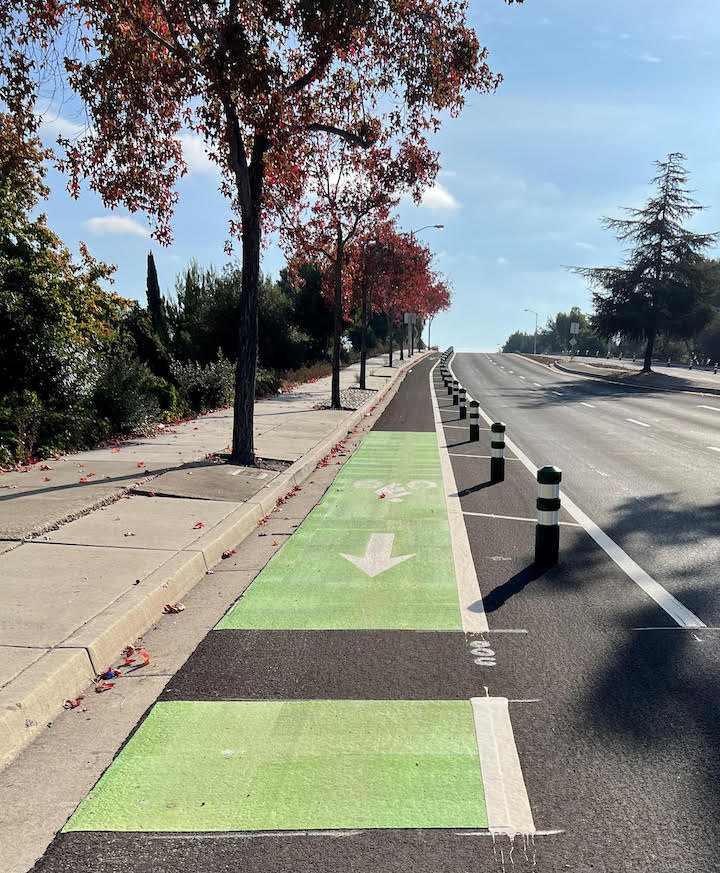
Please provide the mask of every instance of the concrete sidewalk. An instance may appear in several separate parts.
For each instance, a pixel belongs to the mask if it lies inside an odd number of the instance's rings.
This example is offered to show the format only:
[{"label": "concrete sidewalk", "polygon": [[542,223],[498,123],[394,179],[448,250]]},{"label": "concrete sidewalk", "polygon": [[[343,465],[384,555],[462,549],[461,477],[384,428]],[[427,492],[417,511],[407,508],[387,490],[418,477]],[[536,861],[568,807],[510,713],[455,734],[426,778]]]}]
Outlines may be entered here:
[{"label": "concrete sidewalk", "polygon": [[359,409],[338,411],[329,408],[330,376],[301,386],[289,393],[255,403],[256,451],[266,465],[260,468],[231,467],[210,456],[226,451],[231,438],[232,410],[223,410],[163,429],[158,436],[68,456],[0,477],[0,725],[0,767],[10,761],[59,711],[65,698],[74,698],[89,686],[92,677],[118,663],[122,648],[146,631],[167,604],[178,600],[281,502],[383,398],[389,399],[405,370],[420,359],[417,355],[388,369],[385,357],[368,360],[370,393],[355,392],[359,363],[341,371],[343,399]]}]

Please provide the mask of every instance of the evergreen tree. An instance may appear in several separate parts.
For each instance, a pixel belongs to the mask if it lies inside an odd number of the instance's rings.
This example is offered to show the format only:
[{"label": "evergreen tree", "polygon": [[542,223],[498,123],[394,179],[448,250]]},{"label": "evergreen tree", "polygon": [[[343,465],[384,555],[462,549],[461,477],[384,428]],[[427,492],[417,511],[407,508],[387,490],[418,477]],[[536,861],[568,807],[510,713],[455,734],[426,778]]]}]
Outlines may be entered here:
[{"label": "evergreen tree", "polygon": [[167,346],[168,340],[168,334],[167,323],[154,260],[152,252],[148,252],[147,263],[147,277],[146,284],[148,309],[151,315],[153,326],[155,331],[163,344]]},{"label": "evergreen tree", "polygon": [[621,267],[574,267],[574,271],[585,277],[593,289],[594,315],[592,319],[593,327],[607,338],[620,334],[632,340],[641,340],[645,342],[644,372],[650,372],[653,349],[657,337],[682,338],[694,336],[711,320],[713,312],[708,301],[710,290],[703,278],[704,251],[716,241],[718,234],[692,233],[682,223],[704,208],[691,198],[686,187],[688,175],[683,164],[685,156],[679,153],[670,153],[666,161],[656,161],[659,172],[652,181],[658,191],[643,208],[625,208],[628,218],[602,218],[603,226],[615,232],[619,241],[627,245],[628,255]]}]

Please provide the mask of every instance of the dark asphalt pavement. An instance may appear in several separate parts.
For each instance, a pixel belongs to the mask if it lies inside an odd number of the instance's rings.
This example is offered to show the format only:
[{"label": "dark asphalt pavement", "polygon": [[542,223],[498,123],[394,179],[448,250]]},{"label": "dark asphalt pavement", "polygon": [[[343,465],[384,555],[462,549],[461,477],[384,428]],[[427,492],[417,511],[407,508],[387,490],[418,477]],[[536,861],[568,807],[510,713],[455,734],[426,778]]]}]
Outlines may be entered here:
[{"label": "dark asphalt pavement", "polygon": [[[564,871],[707,873],[720,870],[717,847],[720,816],[720,667],[714,630],[682,631],[605,554],[567,514],[562,514],[560,565],[542,573],[533,566],[535,481],[529,472],[508,454],[505,482],[489,486],[489,431],[482,430],[480,442],[471,443],[444,391],[437,393],[459,494],[469,538],[488,619],[496,666],[476,666],[469,649],[472,637],[456,632],[372,631],[212,631],[166,688],[163,699],[460,698],[487,693],[510,698],[510,713],[537,834],[528,845],[478,832],[435,830],[221,834],[68,833],[58,837],[34,869],[38,873],[128,873],[216,873],[243,870],[312,873],[412,873],[560,873]],[[429,361],[414,366],[377,426],[389,430],[433,430],[428,387]],[[534,456],[528,408],[521,408],[512,426],[511,436],[539,463],[555,458]],[[486,407],[482,385],[466,385]],[[523,444],[518,433],[522,421],[529,435]],[[497,401],[498,418],[510,408]],[[572,494],[589,514],[580,494]]]}]

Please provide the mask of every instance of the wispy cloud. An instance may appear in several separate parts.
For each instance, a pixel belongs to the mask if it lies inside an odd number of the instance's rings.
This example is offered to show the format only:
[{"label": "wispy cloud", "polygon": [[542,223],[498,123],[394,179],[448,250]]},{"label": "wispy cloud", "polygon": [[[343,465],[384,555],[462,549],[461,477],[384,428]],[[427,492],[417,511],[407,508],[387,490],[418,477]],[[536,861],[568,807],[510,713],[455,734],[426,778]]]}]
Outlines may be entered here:
[{"label": "wispy cloud", "polygon": [[460,204],[446,188],[441,184],[436,182],[433,186],[424,190],[422,196],[421,205],[427,208],[435,210],[455,210],[459,208]]},{"label": "wispy cloud", "polygon": [[505,266],[509,264],[509,260],[506,258],[501,256],[496,259],[496,264],[499,266]]},{"label": "wispy cloud", "polygon": [[42,119],[39,128],[40,137],[50,139],[55,143],[59,135],[72,140],[90,131],[90,129],[87,125],[78,123],[53,112],[36,112],[36,114]]},{"label": "wispy cloud", "polygon": [[84,226],[94,234],[97,235],[114,234],[119,235],[132,235],[145,237],[149,237],[150,231],[138,221],[129,216],[109,215],[105,216],[92,218],[84,222]]},{"label": "wispy cloud", "polygon": [[654,55],[649,52],[645,52],[638,56],[637,57],[638,59],[646,63],[660,63],[662,59]]}]

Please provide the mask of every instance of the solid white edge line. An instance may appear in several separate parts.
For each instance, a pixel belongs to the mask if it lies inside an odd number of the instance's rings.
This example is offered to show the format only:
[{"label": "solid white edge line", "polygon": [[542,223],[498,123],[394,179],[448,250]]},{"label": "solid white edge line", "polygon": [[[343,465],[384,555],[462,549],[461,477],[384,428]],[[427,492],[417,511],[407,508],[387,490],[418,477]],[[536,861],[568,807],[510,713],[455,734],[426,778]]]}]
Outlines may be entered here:
[{"label": "solid white edge line", "polygon": [[701,408],[720,412],[720,407],[717,407],[701,404],[697,406],[699,407],[697,408]]},{"label": "solid white edge line", "polygon": [[493,834],[534,834],[535,827],[523,778],[509,714],[508,699],[503,697],[476,697],[471,699],[487,814],[488,828]]},{"label": "solid white edge line", "polygon": [[435,394],[433,378],[437,362],[431,369],[429,375],[429,385],[445,493],[457,588],[460,613],[463,631],[467,633],[482,633],[488,631],[488,625],[474,563],[465,526],[458,490],[448,452],[438,403]]},{"label": "solid white edge line", "polygon": [[[664,610],[680,627],[695,628],[703,628],[707,625],[665,589],[644,570],[564,493],[560,491],[561,504],[620,568],[634,582]],[[538,469],[520,449],[505,435],[505,443],[508,448],[536,478]],[[491,425],[493,420],[478,406],[479,413],[486,422]],[[449,363],[448,368],[456,379],[454,372]]]},{"label": "solid white edge line", "polygon": [[650,427],[650,425],[631,418],[626,418],[626,421],[637,424],[637,425],[645,427]]},{"label": "solid white edge line", "polygon": [[714,451],[720,452],[720,447],[712,446],[708,446],[707,448]]},{"label": "solid white edge line", "polygon": [[596,407],[592,404],[586,402],[580,401],[581,405],[585,405],[585,406],[590,408],[594,408]]}]

